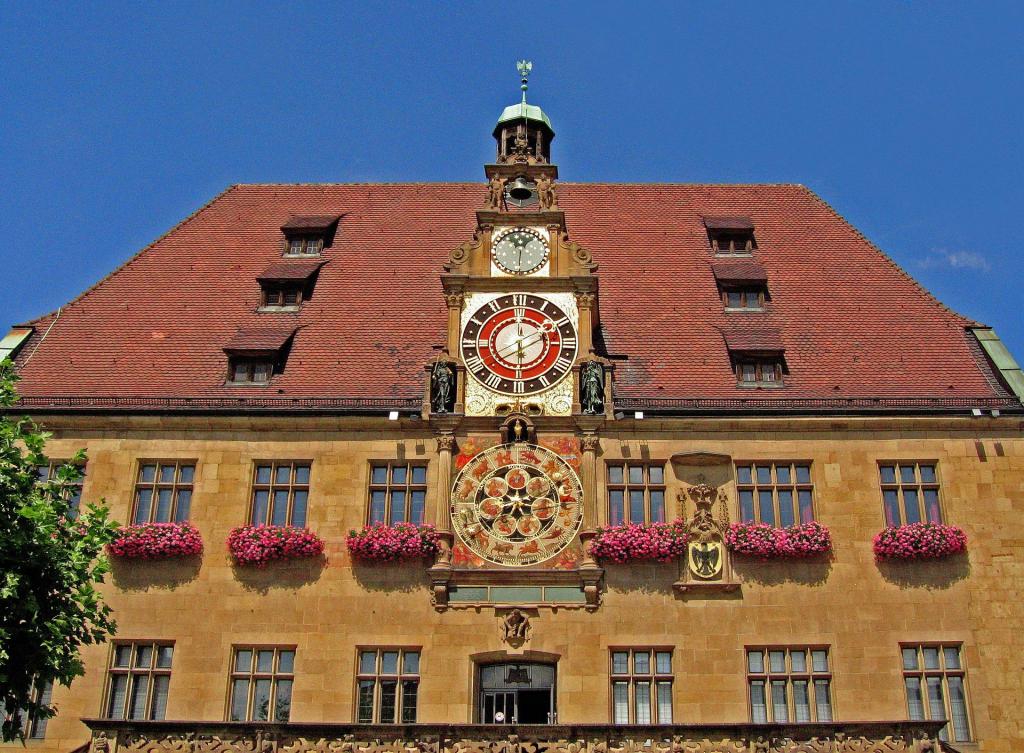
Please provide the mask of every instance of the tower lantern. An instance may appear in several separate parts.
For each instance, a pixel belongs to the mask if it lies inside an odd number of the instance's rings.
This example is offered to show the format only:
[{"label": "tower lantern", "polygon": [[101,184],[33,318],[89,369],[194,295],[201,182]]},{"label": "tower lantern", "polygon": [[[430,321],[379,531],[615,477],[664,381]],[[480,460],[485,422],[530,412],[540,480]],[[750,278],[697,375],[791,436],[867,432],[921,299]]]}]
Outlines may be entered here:
[{"label": "tower lantern", "polygon": [[497,164],[550,164],[550,145],[555,135],[549,119],[539,106],[527,104],[528,79],[533,63],[524,60],[517,63],[521,79],[522,101],[504,109],[493,131],[493,135],[497,143]]}]

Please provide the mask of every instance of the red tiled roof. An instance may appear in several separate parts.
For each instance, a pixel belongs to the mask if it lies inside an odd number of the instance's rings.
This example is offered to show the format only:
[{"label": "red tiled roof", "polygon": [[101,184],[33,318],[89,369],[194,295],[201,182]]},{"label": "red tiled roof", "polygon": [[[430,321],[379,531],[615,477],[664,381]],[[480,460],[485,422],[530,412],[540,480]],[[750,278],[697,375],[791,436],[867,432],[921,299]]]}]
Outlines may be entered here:
[{"label": "red tiled roof", "polygon": [[717,260],[712,263],[712,271],[716,280],[723,282],[767,282],[767,274],[765,268],[755,261],[743,259],[745,260]]},{"label": "red tiled roof", "polygon": [[272,327],[265,326],[261,327],[240,327],[222,349],[226,352],[240,354],[277,354],[296,332],[296,326],[284,327]]},{"label": "red tiled roof", "polygon": [[301,281],[306,280],[318,271],[329,260],[321,259],[301,259],[277,261],[272,263],[257,276],[257,281],[279,281],[296,280]]},{"label": "red tiled roof", "polygon": [[316,230],[325,230],[333,226],[340,219],[340,215],[336,214],[330,215],[292,215],[281,225],[281,229],[285,231]]},{"label": "red tiled roof", "polygon": [[781,331],[776,328],[766,328],[762,329],[735,329],[722,331],[728,351],[741,353],[746,352],[780,352],[785,350]]},{"label": "red tiled roof", "polygon": [[748,216],[705,216],[703,220],[705,227],[709,229],[722,230],[751,230],[755,228],[753,222]]},{"label": "red tiled roof", "polygon": [[[268,326],[275,320],[297,327],[285,369],[271,381],[275,395],[285,398],[418,400],[423,394],[424,364],[436,355],[431,346],[444,343],[447,313],[439,277],[450,250],[470,238],[486,187],[475,184],[422,184],[241,185],[230,188],[62,310],[37,321],[37,332],[18,354],[23,396],[229,400],[267,398],[266,387],[224,386],[225,346],[239,329]],[[737,387],[722,332],[740,327],[781,330],[786,346],[787,386],[770,394],[790,400],[873,398],[1005,398],[968,340],[968,320],[946,309],[815,195],[798,185],[563,184],[559,186],[559,205],[565,211],[571,237],[592,252],[599,266],[600,342],[616,357],[615,395],[623,400],[728,399],[752,396]],[[291,215],[343,216],[312,298],[296,313],[261,313],[257,276],[271,264],[282,263],[281,226]],[[768,272],[772,291],[772,308],[762,313],[726,313],[716,289],[705,217],[749,217],[758,235],[754,259]]]}]

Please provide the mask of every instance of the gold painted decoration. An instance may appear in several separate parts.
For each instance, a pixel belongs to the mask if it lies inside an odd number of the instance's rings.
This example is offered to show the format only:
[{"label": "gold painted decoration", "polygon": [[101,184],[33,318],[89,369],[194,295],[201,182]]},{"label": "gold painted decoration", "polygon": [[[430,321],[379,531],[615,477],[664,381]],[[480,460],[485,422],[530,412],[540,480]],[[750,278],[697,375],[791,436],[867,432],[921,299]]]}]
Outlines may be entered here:
[{"label": "gold painted decoration", "polygon": [[723,544],[719,541],[698,542],[689,542],[688,549],[688,560],[691,571],[695,576],[706,579],[715,577],[721,572],[724,563]]},{"label": "gold painted decoration", "polygon": [[468,548],[485,561],[506,566],[528,566],[545,561],[560,553],[574,540],[582,522],[582,487],[578,476],[570,465],[552,450],[534,444],[516,443],[495,446],[480,452],[463,465],[452,487],[450,506],[453,529]]}]

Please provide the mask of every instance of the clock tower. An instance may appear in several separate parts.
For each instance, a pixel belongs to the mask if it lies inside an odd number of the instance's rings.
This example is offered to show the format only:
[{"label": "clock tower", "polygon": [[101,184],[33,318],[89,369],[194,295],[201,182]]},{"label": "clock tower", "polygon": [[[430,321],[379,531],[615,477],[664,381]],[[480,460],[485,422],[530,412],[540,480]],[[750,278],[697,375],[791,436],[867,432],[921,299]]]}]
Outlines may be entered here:
[{"label": "clock tower", "polygon": [[539,595],[567,594],[567,603],[596,609],[601,570],[587,552],[586,543],[595,528],[597,430],[611,417],[611,364],[594,351],[598,286],[592,254],[571,240],[565,214],[558,201],[558,167],[551,163],[552,123],[542,109],[525,101],[531,62],[519,62],[523,100],[504,109],[492,133],[496,142],[496,161],[485,166],[487,185],[472,238],[453,250],[440,278],[449,310],[446,351],[427,367],[427,398],[424,411],[437,435],[449,510],[440,527],[447,542],[431,570],[435,604],[442,610],[456,605],[457,595],[499,584],[533,587]]}]

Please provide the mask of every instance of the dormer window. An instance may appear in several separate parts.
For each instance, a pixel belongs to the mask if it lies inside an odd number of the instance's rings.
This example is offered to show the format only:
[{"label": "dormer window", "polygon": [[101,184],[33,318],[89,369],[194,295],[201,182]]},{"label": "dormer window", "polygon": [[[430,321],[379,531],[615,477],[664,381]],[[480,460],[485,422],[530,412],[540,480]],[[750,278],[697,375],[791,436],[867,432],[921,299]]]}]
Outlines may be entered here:
[{"label": "dormer window", "polygon": [[726,311],[764,311],[766,296],[766,289],[757,287],[740,287],[736,288],[722,288],[722,296]]},{"label": "dormer window", "polygon": [[275,374],[282,371],[296,331],[295,327],[288,328],[240,328],[228,344],[223,348],[228,358],[227,384],[256,385],[267,385]]},{"label": "dormer window", "polygon": [[278,261],[272,264],[257,277],[261,290],[261,300],[260,311],[295,311],[299,309],[303,301],[310,299],[320,270],[326,264],[326,260],[295,259]]},{"label": "dormer window", "polygon": [[323,236],[319,235],[300,235],[288,238],[288,248],[287,255],[294,256],[318,256],[321,252],[323,248]]},{"label": "dormer window", "polygon": [[704,217],[704,223],[707,230],[710,244],[715,254],[721,256],[744,256],[751,255],[757,248],[752,221],[745,217]]},{"label": "dormer window", "polygon": [[784,387],[784,376],[787,370],[784,355],[784,346],[779,329],[742,329],[723,332],[738,386],[774,388]]},{"label": "dormer window", "polygon": [[268,285],[263,288],[263,298],[262,309],[272,308],[298,309],[302,299],[302,289],[301,285],[293,284],[283,284],[279,285]]},{"label": "dormer window", "polygon": [[325,248],[330,246],[340,217],[336,215],[292,215],[281,227],[285,240],[284,255],[295,257],[319,256]]}]

